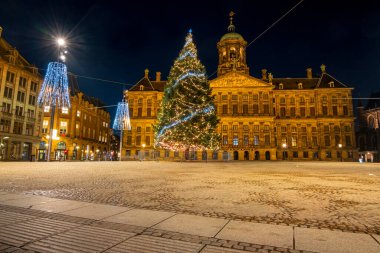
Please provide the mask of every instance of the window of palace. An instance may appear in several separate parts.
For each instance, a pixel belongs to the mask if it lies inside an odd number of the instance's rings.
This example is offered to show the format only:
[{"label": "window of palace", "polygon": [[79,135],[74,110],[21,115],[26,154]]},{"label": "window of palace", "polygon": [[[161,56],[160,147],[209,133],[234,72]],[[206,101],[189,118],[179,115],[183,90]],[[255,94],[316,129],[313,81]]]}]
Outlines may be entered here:
[{"label": "window of palace", "polygon": [[286,101],[285,97],[281,97],[280,100],[280,104],[285,104],[286,102]]},{"label": "window of palace", "polygon": [[9,87],[6,86],[4,92],[4,96],[5,98],[12,99],[12,97],[13,89]]},{"label": "window of palace", "polygon": [[264,110],[264,114],[269,114],[269,105],[268,104],[264,104],[263,106]]},{"label": "window of palace", "polygon": [[24,92],[18,91],[17,96],[17,101],[22,102],[26,101],[25,100],[25,93]]},{"label": "window of palace", "polygon": [[236,95],[232,95],[232,100],[237,100],[238,98],[238,96]]},{"label": "window of palace", "polygon": [[151,99],[147,99],[147,105],[151,105],[152,104],[152,100]]},{"label": "window of palace", "polygon": [[243,114],[248,114],[248,104],[243,104]]},{"label": "window of palace", "polygon": [[310,97],[309,101],[310,103],[314,103],[315,101],[314,97]]},{"label": "window of palace", "polygon": [[264,125],[264,132],[269,132],[269,126],[268,125]]},{"label": "window of palace", "polygon": [[257,132],[259,131],[259,125],[254,125],[254,131]]},{"label": "window of palace", "polygon": [[233,144],[234,146],[238,146],[239,142],[238,140],[238,136],[234,135],[236,136],[233,136]]},{"label": "window of palace", "polygon": [[150,107],[148,107],[147,110],[147,117],[151,117],[151,111],[152,111]]},{"label": "window of palace", "polygon": [[227,100],[228,98],[228,96],[226,95],[222,95],[222,100]]},{"label": "window of palace", "polygon": [[138,101],[138,105],[141,105],[142,103],[142,98],[139,98]]},{"label": "window of palace", "polygon": [[249,144],[249,136],[248,135],[244,135],[243,140],[243,142],[244,146],[248,146]]},{"label": "window of palace", "polygon": [[305,117],[306,113],[306,108],[304,107],[300,107],[300,113],[301,117]]},{"label": "window of palace", "polygon": [[288,129],[284,126],[281,127],[281,132],[285,133],[287,130]]},{"label": "window of palace", "polygon": [[298,83],[298,89],[303,89],[303,84],[302,83]]},{"label": "window of palace", "polygon": [[297,145],[297,137],[296,136],[292,136],[291,139],[291,143],[292,147],[296,147]]},{"label": "window of palace", "polygon": [[301,143],[302,147],[306,147],[307,145],[307,137],[308,136],[305,135],[301,136]]},{"label": "window of palace", "polygon": [[128,135],[130,136],[127,136],[127,140],[126,144],[128,145],[132,145],[132,136]]},{"label": "window of palace", "polygon": [[144,90],[144,86],[142,85],[139,86],[140,91],[143,91]]},{"label": "window of palace", "polygon": [[166,157],[164,158],[168,158],[170,155],[170,150],[165,150],[164,156]]},{"label": "window of palace", "polygon": [[134,99],[128,99],[128,103],[130,106],[133,105],[134,101]]},{"label": "window of palace", "polygon": [[270,135],[266,135],[264,136],[265,146],[269,146],[270,144]]},{"label": "window of palace", "polygon": [[322,113],[324,116],[328,115],[328,110],[327,106],[322,106]]},{"label": "window of palace", "polygon": [[281,89],[282,91],[283,87],[283,83],[280,83],[279,85],[279,89]]},{"label": "window of palace", "polygon": [[31,85],[30,90],[34,92],[38,91],[37,90],[38,84],[35,82],[31,82]]},{"label": "window of palace", "polygon": [[258,100],[258,94],[253,94],[253,100],[256,101]]},{"label": "window of palace", "polygon": [[343,114],[344,116],[348,116],[348,107],[347,106],[343,106]]},{"label": "window of palace", "polygon": [[6,81],[10,83],[14,83],[15,74],[9,71],[7,71],[6,80]]},{"label": "window of palace", "polygon": [[308,151],[304,151],[303,154],[303,158],[308,158],[309,156]]},{"label": "window of palace", "polygon": [[351,136],[347,135],[345,137],[345,144],[348,148],[349,147],[352,145],[351,142]]},{"label": "window of palace", "polygon": [[136,145],[139,146],[141,145],[141,136],[136,136]]},{"label": "window of palace", "polygon": [[[282,137],[281,142],[282,144],[287,144],[287,138],[286,137]],[[286,145],[284,145],[284,146],[285,146]]]},{"label": "window of palace", "polygon": [[257,146],[259,145],[259,137],[260,136],[256,135],[254,137],[254,145]]},{"label": "window of palace", "polygon": [[228,113],[228,109],[227,105],[223,105],[222,108],[222,112],[223,114],[227,114]]},{"label": "window of palace", "polygon": [[225,135],[223,137],[223,145],[227,145],[228,143],[228,137],[229,136]]},{"label": "window of palace", "polygon": [[259,109],[258,104],[253,104],[253,112],[254,114],[258,114],[258,107]]},{"label": "window of palace", "polygon": [[332,81],[330,82],[329,83],[330,88],[334,88],[334,82]]},{"label": "window of palace", "polygon": [[248,96],[249,95],[245,94],[242,96],[243,100],[248,100]]},{"label": "window of palace", "polygon": [[332,106],[333,115],[336,116],[338,115],[338,108],[335,104],[334,106]]},{"label": "window of palace", "polygon": [[301,127],[301,131],[302,133],[306,133],[306,127],[302,126],[304,127]]},{"label": "window of palace", "polygon": [[318,146],[318,140],[317,136],[312,136],[312,145],[314,146]]},{"label": "window of palace", "polygon": [[296,98],[292,97],[290,99],[290,104],[293,105],[295,104],[295,99]]},{"label": "window of palace", "polygon": [[228,129],[228,125],[223,125],[222,128],[223,131],[227,131]]},{"label": "window of palace", "polygon": [[149,133],[151,132],[151,127],[146,127],[146,132]]},{"label": "window of palace", "polygon": [[266,93],[263,94],[263,99],[266,100],[270,99],[269,98],[268,94]]},{"label": "window of palace", "polygon": [[337,103],[337,98],[338,97],[334,96],[332,98],[332,103]]},{"label": "window of palace", "polygon": [[36,103],[36,96],[32,95],[29,95],[29,105],[30,105],[34,106]]},{"label": "window of palace", "polygon": [[297,132],[297,128],[295,127],[291,127],[291,131],[292,133],[296,133]]},{"label": "window of palace", "polygon": [[141,127],[139,125],[136,129],[137,132],[140,133],[141,133]]},{"label": "window of palace", "polygon": [[285,107],[281,107],[280,110],[280,115],[281,117],[285,117],[286,115],[286,111]]},{"label": "window of palace", "polygon": [[304,97],[300,97],[299,99],[300,105],[304,105],[305,103],[305,98]]},{"label": "window of palace", "polygon": [[345,125],[347,126],[344,126],[344,128],[346,132],[350,132],[351,131],[351,127],[349,125]]},{"label": "window of palace", "polygon": [[27,80],[26,78],[22,77],[20,77],[19,80],[19,86],[20,88],[24,88],[25,89],[26,88]]},{"label": "window of palace", "polygon": [[141,117],[142,117],[142,108],[138,108],[138,115],[136,116]]},{"label": "window of palace", "polygon": [[239,105],[235,104],[233,106],[233,114],[238,114],[238,106]]},{"label": "window of palace", "polygon": [[290,115],[291,117],[295,117],[295,113],[296,115],[295,111],[295,107],[291,107],[290,110]]},{"label": "window of palace", "polygon": [[243,129],[244,131],[248,131],[249,130],[249,126],[247,125],[243,125]]},{"label": "window of palace", "polygon": [[337,147],[340,143],[340,135],[335,135],[335,144]]},{"label": "window of palace", "polygon": [[327,103],[327,97],[325,96],[322,97],[322,102],[325,103]]},{"label": "window of palace", "polygon": [[16,109],[15,114],[19,116],[22,116],[23,114],[23,107],[19,106],[16,106]]},{"label": "window of palace", "polygon": [[233,125],[233,131],[237,131],[238,129],[238,125]]},{"label": "window of palace", "polygon": [[310,107],[310,116],[315,116],[315,107]]},{"label": "window of palace", "polygon": [[133,109],[131,106],[129,109],[129,116],[132,117],[133,117]]},{"label": "window of palace", "polygon": [[324,136],[325,146],[330,146],[331,145],[330,140],[330,136],[326,135]]},{"label": "window of palace", "polygon": [[150,136],[146,136],[145,139],[145,144],[148,146],[150,146],[151,143],[150,142],[151,139]]}]

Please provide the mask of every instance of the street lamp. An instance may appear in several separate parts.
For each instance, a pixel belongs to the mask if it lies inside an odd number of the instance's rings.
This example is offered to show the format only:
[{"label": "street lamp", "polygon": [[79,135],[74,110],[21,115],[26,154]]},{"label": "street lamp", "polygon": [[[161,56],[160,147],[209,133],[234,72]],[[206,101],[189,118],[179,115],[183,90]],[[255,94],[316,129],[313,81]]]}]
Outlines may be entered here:
[{"label": "street lamp", "polygon": [[283,153],[283,158],[285,161],[286,157],[286,151],[285,151],[287,147],[287,145],[288,144],[284,143],[282,145],[283,150],[284,148]]},{"label": "street lamp", "polygon": [[338,144],[340,156],[341,162],[343,162],[342,149],[342,144],[340,143]]},{"label": "street lamp", "polygon": [[141,160],[145,159],[145,149],[144,151],[146,144],[144,144],[146,143],[142,144],[142,148],[143,148],[141,157],[142,159]]}]

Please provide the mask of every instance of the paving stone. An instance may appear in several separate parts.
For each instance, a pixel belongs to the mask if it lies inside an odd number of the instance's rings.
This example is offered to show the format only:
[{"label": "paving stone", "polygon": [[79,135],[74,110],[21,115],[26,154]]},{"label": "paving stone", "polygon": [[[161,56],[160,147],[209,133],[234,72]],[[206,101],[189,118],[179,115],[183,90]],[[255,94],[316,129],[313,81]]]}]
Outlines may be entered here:
[{"label": "paving stone", "polygon": [[[30,195],[31,196],[25,195],[25,197],[18,198],[12,199],[5,201],[0,202],[5,205],[15,206],[19,207],[28,208],[35,206],[35,205],[44,204],[51,202],[55,202],[60,200],[61,199],[50,198],[42,196],[38,196]],[[0,199],[2,196],[4,195],[0,195]],[[24,195],[19,195],[22,196]]]},{"label": "paving stone", "polygon": [[0,203],[3,204],[7,201],[19,199],[23,199],[32,197],[34,195],[18,194],[7,193],[5,194],[1,194],[0,197]]},{"label": "paving stone", "polygon": [[190,215],[182,214],[178,214],[160,223],[153,227],[153,228],[179,232],[181,233],[197,235],[204,236],[212,237],[216,235],[220,230],[228,221],[224,219],[203,217],[201,216]]},{"label": "paving stone", "polygon": [[35,205],[32,206],[32,209],[44,211],[49,212],[60,213],[71,210],[90,205],[90,203],[77,201],[69,200],[60,200],[56,201],[52,201],[47,203]]},{"label": "paving stone", "polygon": [[132,208],[113,206],[109,205],[97,204],[90,204],[83,207],[75,208],[77,209],[62,212],[62,214],[64,214],[79,217],[93,219],[103,219],[129,210]]},{"label": "paving stone", "polygon": [[52,220],[44,218],[27,221],[22,223],[13,224],[0,228],[0,242],[8,244],[19,247],[29,242],[60,232],[62,232],[66,230],[74,227],[79,225],[75,224],[61,221]]},{"label": "paving stone", "polygon": [[248,222],[238,221],[230,221],[218,234],[216,237],[221,239],[234,240],[242,242],[255,243],[255,244],[275,246],[280,247],[292,248],[293,244],[293,228],[288,226],[265,224]]},{"label": "paving stone", "polygon": [[331,253],[354,253],[359,252],[372,253],[376,253],[380,252],[380,246],[370,235],[364,234],[353,233],[324,230],[315,229],[295,228],[295,248],[301,250],[305,250],[318,252]]},{"label": "paving stone", "polygon": [[201,252],[202,253],[246,253],[246,251],[234,249],[225,248],[212,246],[211,245],[207,245]]},{"label": "paving stone", "polygon": [[155,211],[142,209],[134,209],[115,215],[105,219],[103,220],[113,222],[133,225],[137,226],[150,227],[170,217],[175,215],[175,213],[159,211]]},{"label": "paving stone", "polygon": [[108,253],[118,253],[116,252],[122,253],[126,252],[131,253],[155,252],[166,253],[194,253],[198,252],[204,245],[174,240],[150,236],[140,235],[127,240],[124,242],[106,251]]},{"label": "paving stone", "polygon": [[37,241],[26,246],[25,248],[41,252],[101,252],[108,249],[113,246],[135,235],[136,234],[101,228],[97,227],[85,226],[81,226],[72,230]]},{"label": "paving stone", "polygon": [[4,211],[0,210],[0,225],[1,227],[9,224],[16,223],[36,218],[33,216],[27,215],[11,212]]},{"label": "paving stone", "polygon": [[380,244],[380,235],[374,234],[371,235],[376,239],[379,244]]}]

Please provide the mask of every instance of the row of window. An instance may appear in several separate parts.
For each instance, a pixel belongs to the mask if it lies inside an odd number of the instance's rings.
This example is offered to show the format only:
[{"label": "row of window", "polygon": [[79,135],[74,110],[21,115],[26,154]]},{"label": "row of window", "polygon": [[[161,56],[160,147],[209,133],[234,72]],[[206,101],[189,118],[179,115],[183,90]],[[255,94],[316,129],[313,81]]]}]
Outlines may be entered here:
[{"label": "row of window", "polygon": [[[134,115],[134,111],[132,107],[130,107],[129,110],[129,115],[131,118],[135,116],[136,117],[142,117],[142,109],[141,107],[137,109],[137,115]],[[146,110],[146,117],[152,117],[152,108],[148,107]]]},{"label": "row of window", "polygon": [[[8,71],[6,77],[6,81],[9,83],[14,84],[15,80],[15,74],[12,72]],[[27,79],[24,77],[20,77],[19,80],[19,87],[22,88],[26,89],[27,85]],[[38,85],[37,83],[32,81],[31,84],[30,90],[34,92],[36,92],[38,87]]]},{"label": "row of window", "polygon": [[[307,132],[307,127],[305,126],[300,127],[292,126],[286,127],[288,126],[280,126],[282,127],[278,127],[279,128],[281,132],[287,132],[288,130],[294,133],[299,132]],[[255,132],[259,132],[261,128],[264,132],[269,132],[270,130],[270,126],[268,125],[264,125],[260,127],[260,125],[256,124],[254,125],[253,126],[253,131]],[[333,126],[332,126],[327,125],[323,126],[323,131],[325,132],[329,132],[331,131],[340,132],[341,128],[337,125]],[[235,124],[234,124],[229,127],[225,124],[223,125],[222,126],[222,131],[228,131],[228,129],[232,130],[233,131],[238,131],[239,129],[239,125]],[[245,131],[249,131],[250,129],[249,125],[244,124],[242,128],[244,132]],[[345,125],[343,129],[345,130],[343,131],[349,132],[351,131],[351,127],[349,125]],[[317,132],[317,127],[311,127],[311,131],[313,132]],[[277,127],[273,128],[274,132],[277,132]]]},{"label": "row of window", "polygon": [[[248,135],[244,135],[241,140],[238,135],[232,135],[232,144],[230,141],[227,135],[222,135],[222,145],[227,145],[231,144],[234,146],[244,145],[243,146],[253,145],[256,146],[263,145],[268,146],[271,144],[271,140],[270,135],[264,135],[264,141],[260,143],[260,139],[258,135],[254,135],[252,139]],[[296,136],[286,137],[282,137],[281,142],[282,143],[278,143],[277,138],[274,138],[274,145],[277,146],[281,145],[281,147],[286,148],[289,146],[292,147],[299,147],[297,146],[303,147],[314,146],[314,147],[318,146],[318,136],[313,136],[309,137],[305,135],[300,138]],[[332,146],[331,139],[332,137],[329,135],[325,135],[323,139],[324,141],[324,146]],[[340,135],[334,135],[335,145],[337,148],[342,142]],[[345,146],[351,146],[352,144],[350,135],[345,135]]]},{"label": "row of window", "polygon": [[[9,87],[5,87],[3,96],[5,97],[3,98],[13,99],[13,89]],[[17,97],[17,101],[23,103],[25,102],[25,92],[19,91],[18,90]],[[36,104],[36,96],[32,95],[29,95],[29,99],[28,101],[29,105],[35,106]]]},{"label": "row of window", "polygon": [[[143,98],[138,98],[137,100],[136,98],[137,104],[138,105],[142,105],[143,103]],[[129,99],[128,102],[129,105],[132,106],[134,105],[135,100],[133,99]],[[152,105],[152,99],[147,99],[146,102],[147,100],[147,104],[148,106]]]},{"label": "row of window", "polygon": [[[4,132],[8,133],[10,132],[11,122],[10,120],[2,119],[0,121],[0,132]],[[13,127],[13,134],[23,134],[23,123],[21,122],[15,121]],[[26,124],[25,133],[25,135],[32,136],[34,132],[34,125],[32,124]]]},{"label": "row of window", "polygon": [[[327,102],[330,97],[332,103],[338,103],[338,99],[339,100],[344,103],[348,103],[348,99],[346,96],[340,97],[340,95],[336,96],[330,96],[332,97],[322,96],[321,99],[322,103],[323,103]],[[259,98],[259,94],[254,94],[249,96],[248,94],[244,94],[240,96],[243,101],[247,101],[249,99],[258,102]],[[303,104],[305,104],[306,100],[310,103],[315,103],[315,98],[313,97],[308,97],[306,98],[302,96],[298,98],[298,102],[302,105]],[[291,97],[287,100],[290,104],[294,104],[296,103],[296,99],[295,97]],[[280,104],[286,104],[287,98],[285,97],[280,97],[279,100]],[[265,100],[269,100],[269,95],[265,93],[262,96],[262,98],[265,102]],[[238,100],[239,96],[235,94],[231,95],[231,100]],[[228,99],[228,95],[221,95],[221,100],[223,101],[227,101]],[[273,103],[277,103],[274,97],[273,99]]]}]

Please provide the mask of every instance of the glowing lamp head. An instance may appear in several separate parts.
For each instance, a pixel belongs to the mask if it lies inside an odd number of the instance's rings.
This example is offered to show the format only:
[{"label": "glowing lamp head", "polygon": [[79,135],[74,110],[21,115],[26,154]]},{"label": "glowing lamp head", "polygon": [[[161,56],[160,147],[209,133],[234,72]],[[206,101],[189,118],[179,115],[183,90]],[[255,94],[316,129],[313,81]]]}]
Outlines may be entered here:
[{"label": "glowing lamp head", "polygon": [[58,46],[64,46],[66,43],[64,39],[62,38],[58,38],[57,41]]},{"label": "glowing lamp head", "polygon": [[142,144],[142,146],[144,149],[146,145],[144,144]]},{"label": "glowing lamp head", "polygon": [[338,144],[338,147],[341,148],[342,148],[342,144]]},{"label": "glowing lamp head", "polygon": [[64,55],[60,55],[60,59],[63,61],[67,60],[66,59],[66,56]]},{"label": "glowing lamp head", "polygon": [[286,148],[287,146],[286,142],[285,144],[284,142],[282,145],[283,148]]}]

